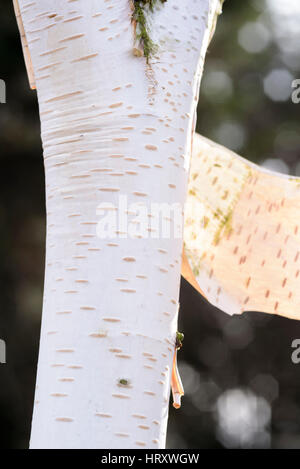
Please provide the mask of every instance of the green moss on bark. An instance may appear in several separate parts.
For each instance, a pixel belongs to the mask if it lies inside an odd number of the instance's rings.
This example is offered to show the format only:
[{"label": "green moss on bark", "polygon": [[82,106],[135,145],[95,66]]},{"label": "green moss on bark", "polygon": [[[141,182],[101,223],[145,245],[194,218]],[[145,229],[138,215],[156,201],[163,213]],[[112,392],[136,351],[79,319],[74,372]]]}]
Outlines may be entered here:
[{"label": "green moss on bark", "polygon": [[136,38],[141,44],[143,51],[145,57],[148,63],[150,57],[154,54],[157,49],[157,45],[152,41],[150,34],[150,30],[149,23],[147,20],[147,15],[153,12],[156,4],[160,3],[164,3],[168,0],[132,0],[133,4],[133,13],[132,17],[136,25]]}]

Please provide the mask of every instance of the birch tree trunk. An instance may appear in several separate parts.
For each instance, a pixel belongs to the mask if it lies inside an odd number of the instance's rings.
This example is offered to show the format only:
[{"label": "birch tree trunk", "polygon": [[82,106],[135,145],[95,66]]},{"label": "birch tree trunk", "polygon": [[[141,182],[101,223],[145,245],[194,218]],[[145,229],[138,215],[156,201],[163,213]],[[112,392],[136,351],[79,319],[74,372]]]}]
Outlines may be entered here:
[{"label": "birch tree trunk", "polygon": [[[171,372],[177,323],[182,244],[182,236],[163,237],[150,226],[143,235],[138,230],[129,237],[119,225],[110,239],[101,236],[98,223],[105,211],[98,208],[113,209],[118,216],[131,215],[131,204],[142,203],[151,212],[151,203],[178,204],[182,209],[185,199],[194,119],[204,58],[220,4],[219,0],[168,0],[151,15],[153,39],[160,47],[148,65],[145,58],[133,55],[134,30],[131,20],[132,6],[129,0],[19,0],[21,16],[38,94],[46,180],[47,231],[45,286],[36,392],[30,448],[161,448],[165,446]],[[123,196],[127,198],[127,208],[119,204]],[[172,213],[171,225],[178,223]]]}]

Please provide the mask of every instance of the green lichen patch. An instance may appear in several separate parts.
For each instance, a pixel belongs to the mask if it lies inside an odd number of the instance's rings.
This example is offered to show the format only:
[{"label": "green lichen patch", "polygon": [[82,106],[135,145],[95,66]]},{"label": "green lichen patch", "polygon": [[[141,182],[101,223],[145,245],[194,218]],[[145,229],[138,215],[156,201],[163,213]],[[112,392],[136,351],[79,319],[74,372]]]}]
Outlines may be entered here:
[{"label": "green lichen patch", "polygon": [[184,334],[178,331],[176,333],[176,341],[175,346],[178,351],[181,347],[182,347],[184,338]]},{"label": "green lichen patch", "polygon": [[[150,57],[156,52],[157,46],[151,38],[150,25],[149,26],[148,16],[154,12],[155,6],[159,3],[163,4],[168,0],[131,0],[133,4],[133,11],[132,18],[136,28],[135,35],[136,33],[136,40],[140,43],[143,53],[148,63]],[[135,55],[143,55],[137,53]]]},{"label": "green lichen patch", "polygon": [[118,382],[119,386],[124,387],[128,387],[130,386],[130,382],[129,380],[125,378],[122,378],[118,380]]},{"label": "green lichen patch", "polygon": [[192,268],[192,271],[195,277],[197,278],[199,275],[200,271],[199,267],[195,266]]},{"label": "green lichen patch", "polygon": [[[231,207],[227,213],[223,215],[221,211],[221,218],[220,224],[214,238],[214,243],[216,246],[219,242],[222,236],[225,236],[229,234],[232,230],[232,219],[233,211]],[[217,218],[220,218],[220,213],[218,212],[216,213],[218,214]]]}]

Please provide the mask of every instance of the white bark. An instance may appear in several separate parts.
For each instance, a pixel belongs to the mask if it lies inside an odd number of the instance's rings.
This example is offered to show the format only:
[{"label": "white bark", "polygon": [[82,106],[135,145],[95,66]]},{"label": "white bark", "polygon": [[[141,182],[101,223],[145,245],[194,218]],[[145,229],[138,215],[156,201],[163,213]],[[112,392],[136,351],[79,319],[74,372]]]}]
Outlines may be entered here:
[{"label": "white bark", "polygon": [[192,127],[204,57],[220,0],[168,0],[155,14],[152,28],[153,38],[161,47],[149,67],[144,59],[133,56],[133,32],[129,0],[19,0],[20,9],[32,61],[39,102],[46,177],[47,218],[46,274],[36,396],[30,448],[157,448],[165,445],[171,371],[177,321],[182,239],[127,238],[101,239],[95,234],[99,215],[96,208],[103,201],[118,206],[119,195],[128,195],[128,204],[141,202],[148,207],[153,202],[184,205],[190,155]]}]

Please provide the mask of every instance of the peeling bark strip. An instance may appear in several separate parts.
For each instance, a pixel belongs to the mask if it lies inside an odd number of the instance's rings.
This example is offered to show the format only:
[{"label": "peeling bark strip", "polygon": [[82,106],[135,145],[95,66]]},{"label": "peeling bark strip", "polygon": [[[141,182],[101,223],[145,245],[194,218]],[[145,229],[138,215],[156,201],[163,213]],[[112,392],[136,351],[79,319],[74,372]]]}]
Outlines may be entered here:
[{"label": "peeling bark strip", "polygon": [[18,0],[13,0],[13,4],[15,13],[20,34],[23,51],[27,72],[29,82],[31,89],[35,89],[36,87],[35,79],[34,74],[31,58],[29,50],[27,38],[25,33],[22,19]]},{"label": "peeling bark strip", "polygon": [[[120,195],[127,195],[129,204],[143,203],[149,211],[152,202],[184,205],[190,156],[192,123],[205,54],[219,2],[215,0],[167,0],[157,16],[151,30],[151,37],[158,44],[165,42],[159,53],[159,60],[151,65],[157,82],[155,101],[148,102],[149,80],[145,73],[145,61],[136,59],[132,53],[131,7],[128,0],[91,1],[18,0],[35,76],[39,101],[46,181],[47,223],[46,265],[44,297],[36,394],[30,448],[163,448],[165,444],[172,367],[176,332],[182,246],[182,239],[126,238],[119,236],[112,241],[97,236],[98,206],[117,206]],[[169,33],[176,29],[176,38]]]},{"label": "peeling bark strip", "polygon": [[[193,152],[186,209],[186,217],[184,233],[186,254],[192,268],[192,272],[187,261],[183,262],[183,276],[214,305],[230,314],[238,314],[244,311],[262,311],[268,313],[281,315],[294,319],[300,319],[300,230],[298,229],[300,217],[300,179],[267,170],[244,159],[223,147],[214,143],[203,137],[196,135]],[[202,221],[202,230],[198,227]]]},{"label": "peeling bark strip", "polygon": [[181,379],[179,373],[177,363],[177,351],[182,348],[184,336],[183,333],[177,332],[176,331],[175,349],[173,359],[172,371],[171,380],[171,387],[173,398],[173,407],[177,409],[181,408],[181,398],[184,394],[184,391]]}]

